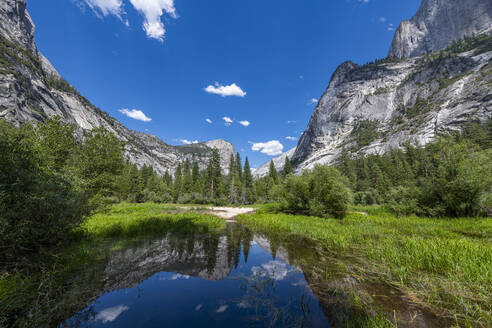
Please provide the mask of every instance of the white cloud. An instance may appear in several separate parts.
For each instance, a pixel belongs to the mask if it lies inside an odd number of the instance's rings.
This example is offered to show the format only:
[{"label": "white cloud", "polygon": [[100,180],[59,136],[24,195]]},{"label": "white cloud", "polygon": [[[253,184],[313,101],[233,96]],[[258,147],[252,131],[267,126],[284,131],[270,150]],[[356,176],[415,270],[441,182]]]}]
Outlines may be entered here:
[{"label": "white cloud", "polygon": [[229,117],[223,117],[224,122],[225,126],[230,126],[233,122],[233,120]]},{"label": "white cloud", "polygon": [[219,307],[216,311],[218,313],[222,313],[226,311],[228,307],[228,305],[223,305]]},{"label": "white cloud", "polygon": [[298,139],[295,137],[291,136],[287,136],[286,139],[291,141],[295,141]]},{"label": "white cloud", "polygon": [[205,121],[210,124],[212,124],[212,120],[210,118],[206,118]]},{"label": "white cloud", "polygon": [[262,153],[272,156],[280,155],[281,154],[284,147],[278,140],[274,140],[263,143],[252,143],[252,151],[259,151]]},{"label": "white cloud", "polygon": [[311,103],[318,103],[318,99],[314,98],[312,98],[311,101]]},{"label": "white cloud", "polygon": [[298,122],[294,120],[290,120],[286,122],[288,123],[286,124],[294,124]]},{"label": "white cloud", "polygon": [[105,309],[98,313],[95,317],[95,321],[102,321],[102,323],[112,322],[112,321],[116,320],[119,315],[124,312],[130,309],[129,308],[129,307],[125,305],[120,305],[118,306],[112,307]]},{"label": "white cloud", "polygon": [[241,121],[239,121],[239,124],[244,125],[242,126],[248,127],[251,123],[249,121],[245,120]]},{"label": "white cloud", "polygon": [[123,5],[122,0],[84,0],[85,2],[93,11],[99,18],[102,13],[103,16],[112,15],[116,16],[121,19],[121,15],[124,14]]},{"label": "white cloud", "polygon": [[[196,144],[200,142],[197,140],[192,141],[185,139],[180,139],[179,141],[186,145],[195,144]],[[174,280],[173,278],[172,280]]]},{"label": "white cloud", "polygon": [[234,83],[230,85],[226,86],[224,86],[216,82],[215,85],[210,85],[203,89],[209,93],[220,95],[223,97],[230,96],[235,96],[242,97],[246,96],[246,92],[243,91],[239,86]]},{"label": "white cloud", "polygon": [[137,11],[139,11],[144,17],[144,21],[143,28],[149,38],[153,38],[162,42],[166,31],[163,22],[162,24],[161,16],[165,13],[169,14],[172,18],[177,18],[176,11],[174,4],[174,0],[130,0],[131,3]]},{"label": "white cloud", "polygon": [[379,20],[379,22],[384,23],[387,21],[386,17],[380,17]]},{"label": "white cloud", "polygon": [[[174,4],[174,0],[129,0],[133,6],[144,18],[143,28],[149,38],[152,38],[163,42],[166,31],[161,18],[165,12],[166,13],[173,18],[177,18],[176,10]],[[77,4],[84,2],[89,6],[98,17],[102,18],[102,16],[113,15],[119,18],[125,26],[129,27],[130,24],[128,20],[121,17],[126,14],[124,8],[123,0],[78,0]]]},{"label": "white cloud", "polygon": [[139,120],[145,122],[150,122],[152,119],[146,116],[142,111],[135,109],[120,109],[118,111],[126,116],[136,120]]}]

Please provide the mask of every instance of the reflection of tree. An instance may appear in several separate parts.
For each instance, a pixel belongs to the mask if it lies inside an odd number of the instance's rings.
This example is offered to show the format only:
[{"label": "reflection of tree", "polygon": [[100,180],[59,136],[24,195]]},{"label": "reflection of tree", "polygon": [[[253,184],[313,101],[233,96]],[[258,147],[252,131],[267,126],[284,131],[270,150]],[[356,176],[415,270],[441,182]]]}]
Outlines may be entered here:
[{"label": "reflection of tree", "polygon": [[249,253],[253,239],[253,235],[252,231],[244,227],[242,231],[242,237],[243,251],[245,263],[247,263]]},{"label": "reflection of tree", "polygon": [[240,277],[244,280],[240,287],[244,290],[244,297],[238,302],[237,306],[241,308],[248,309],[254,313],[251,324],[252,327],[309,327],[309,308],[307,301],[303,293],[299,298],[292,298],[282,305],[279,304],[280,299],[276,290],[276,281],[272,276],[262,273],[258,273],[250,277]]},{"label": "reflection of tree", "polygon": [[204,248],[207,260],[207,272],[211,275],[214,271],[216,266],[219,241],[220,236],[218,234],[210,233],[203,241],[203,248]]}]

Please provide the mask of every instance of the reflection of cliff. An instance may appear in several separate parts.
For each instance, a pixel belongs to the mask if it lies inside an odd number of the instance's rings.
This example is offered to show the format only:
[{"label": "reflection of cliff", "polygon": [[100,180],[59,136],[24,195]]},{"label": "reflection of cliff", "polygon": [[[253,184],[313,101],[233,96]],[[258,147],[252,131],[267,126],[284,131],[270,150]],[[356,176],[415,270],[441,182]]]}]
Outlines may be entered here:
[{"label": "reflection of cliff", "polygon": [[231,225],[223,232],[197,235],[189,234],[168,234],[163,238],[156,239],[134,247],[127,248],[111,257],[106,268],[106,278],[105,290],[111,290],[134,287],[157,272],[174,272],[184,275],[192,276],[214,281],[227,277],[234,267],[238,265],[241,253],[241,244],[245,245],[243,249],[245,258],[247,259],[252,235],[248,234],[246,230],[238,225]]},{"label": "reflection of cliff", "polygon": [[233,268],[227,263],[227,244],[225,236],[211,234],[198,236],[194,235],[178,235],[168,234],[166,237],[147,242],[136,247],[131,247],[115,254],[110,260],[106,269],[107,283],[104,289],[109,290],[132,287],[139,284],[155,273],[163,271],[179,273],[185,275],[200,277],[209,280],[215,281],[227,276]]}]

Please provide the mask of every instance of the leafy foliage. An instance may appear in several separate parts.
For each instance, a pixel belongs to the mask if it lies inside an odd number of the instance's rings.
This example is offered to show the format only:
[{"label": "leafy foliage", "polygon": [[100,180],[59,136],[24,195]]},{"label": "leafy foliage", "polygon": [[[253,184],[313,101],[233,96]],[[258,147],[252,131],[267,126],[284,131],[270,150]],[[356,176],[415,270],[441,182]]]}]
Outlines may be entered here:
[{"label": "leafy foliage", "polygon": [[348,187],[348,181],[342,176],[338,170],[332,167],[322,166],[317,166],[311,171],[304,171],[301,176],[288,175],[283,182],[277,187],[276,196],[281,205],[283,211],[294,213],[302,213],[322,217],[330,216],[340,218],[346,214],[347,207],[351,199],[351,193]]}]

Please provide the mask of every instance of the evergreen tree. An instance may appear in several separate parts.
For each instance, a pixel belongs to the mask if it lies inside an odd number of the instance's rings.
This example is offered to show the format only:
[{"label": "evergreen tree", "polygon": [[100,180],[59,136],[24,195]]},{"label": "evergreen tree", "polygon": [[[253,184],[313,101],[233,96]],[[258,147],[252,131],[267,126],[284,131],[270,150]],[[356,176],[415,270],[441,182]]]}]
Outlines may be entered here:
[{"label": "evergreen tree", "polygon": [[278,181],[278,173],[275,167],[273,160],[270,161],[269,174],[269,178],[274,182],[272,183],[277,183]]},{"label": "evergreen tree", "polygon": [[241,158],[239,152],[237,152],[236,155],[235,163],[236,165],[236,172],[238,175],[240,180],[242,180],[242,165]]},{"label": "evergreen tree", "polygon": [[254,189],[254,184],[253,175],[252,177],[249,161],[247,157],[246,158],[244,166],[243,178],[242,191],[242,203],[254,203],[256,199]]},{"label": "evergreen tree", "polygon": [[194,162],[192,169],[192,188],[193,192],[197,192],[197,193],[201,191],[200,180],[200,174],[199,167],[197,162]]},{"label": "evergreen tree", "polygon": [[235,158],[233,154],[232,153],[230,157],[229,168],[229,172],[227,180],[228,192],[228,199],[230,204],[238,203],[237,202],[237,195],[235,181],[237,178],[237,167],[235,162]]},{"label": "evergreen tree", "polygon": [[220,158],[219,151],[215,148],[213,148],[212,153],[209,164],[207,170],[207,185],[208,193],[211,199],[216,199],[220,197],[222,177],[221,171]]},{"label": "evergreen tree", "polygon": [[174,178],[173,192],[173,196],[174,202],[177,202],[182,191],[182,183],[183,185],[182,176],[182,167],[180,162],[177,167]]},{"label": "evergreen tree", "polygon": [[288,175],[293,173],[293,170],[291,162],[288,156],[285,157],[285,162],[283,171],[283,175],[284,177]]},{"label": "evergreen tree", "polygon": [[183,170],[183,193],[188,193],[192,192],[193,185],[191,168],[189,160],[187,159],[185,162]]}]

